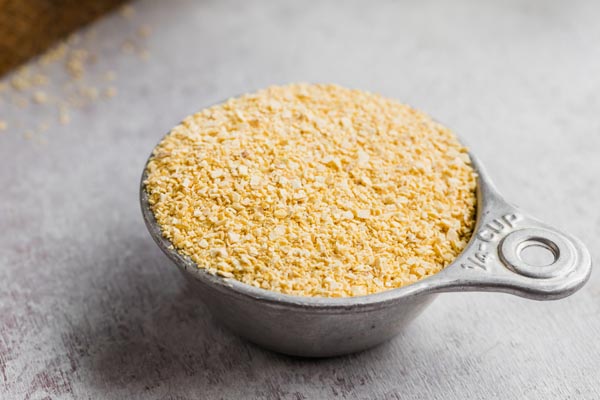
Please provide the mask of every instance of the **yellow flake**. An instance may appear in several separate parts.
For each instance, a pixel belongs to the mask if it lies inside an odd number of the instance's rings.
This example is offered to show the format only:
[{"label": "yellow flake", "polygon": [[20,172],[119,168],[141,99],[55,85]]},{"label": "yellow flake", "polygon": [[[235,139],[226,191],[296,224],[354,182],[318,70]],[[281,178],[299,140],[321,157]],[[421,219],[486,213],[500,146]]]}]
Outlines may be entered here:
[{"label": "yellow flake", "polygon": [[114,86],[110,86],[104,90],[104,96],[107,98],[111,98],[117,95],[117,90]]},{"label": "yellow flake", "polygon": [[357,155],[358,153],[358,163],[359,167],[364,167],[368,164],[370,157],[364,150],[360,149],[359,149]]},{"label": "yellow flake", "polygon": [[358,210],[356,213],[356,217],[361,219],[365,219],[370,217],[370,210]]},{"label": "yellow flake", "polygon": [[270,232],[269,237],[270,240],[275,240],[280,237],[284,235],[286,231],[286,227],[282,225],[278,225]]},{"label": "yellow flake", "polygon": [[279,209],[274,212],[274,216],[279,219],[282,219],[286,217],[287,215],[287,211],[283,209]]},{"label": "yellow flake", "polygon": [[138,28],[138,32],[137,32],[140,37],[145,38],[149,37],[151,30],[150,26],[146,25],[143,25]]},{"label": "yellow flake", "polygon": [[221,177],[222,175],[223,177],[224,171],[221,169],[216,169],[210,172],[210,174],[211,178],[216,179]]},{"label": "yellow flake", "polygon": [[130,4],[126,4],[122,6],[119,11],[122,17],[123,16],[124,18],[131,19],[135,14],[135,9]]},{"label": "yellow flake", "polygon": [[238,168],[238,174],[242,176],[247,176],[248,174],[248,170],[247,166],[243,165],[240,165]]},{"label": "yellow flake", "polygon": [[250,186],[255,187],[259,185],[261,181],[260,177],[253,175],[250,179]]},{"label": "yellow flake", "polygon": [[214,248],[210,250],[210,255],[217,258],[217,257],[221,257],[223,258],[227,257],[228,254],[226,249],[222,247],[218,248]]},{"label": "yellow flake", "polygon": [[70,117],[68,108],[65,106],[61,106],[59,109],[59,121],[62,125],[66,125],[69,124],[70,120]]},{"label": "yellow flake", "polygon": [[229,231],[228,234],[229,241],[232,243],[235,243],[239,241],[240,239],[240,235],[232,231]]},{"label": "yellow flake", "polygon": [[45,92],[41,91],[35,91],[33,95],[33,100],[38,104],[43,104],[47,102],[48,100],[48,98]]}]

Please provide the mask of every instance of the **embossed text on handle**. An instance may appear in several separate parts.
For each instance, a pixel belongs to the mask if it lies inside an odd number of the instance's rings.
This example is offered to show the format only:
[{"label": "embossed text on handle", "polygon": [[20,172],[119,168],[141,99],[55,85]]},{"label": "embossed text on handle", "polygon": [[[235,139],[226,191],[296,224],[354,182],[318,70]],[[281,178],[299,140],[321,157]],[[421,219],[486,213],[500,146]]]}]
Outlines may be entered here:
[{"label": "embossed text on handle", "polygon": [[476,251],[467,257],[466,260],[461,263],[461,267],[465,269],[477,269],[487,271],[489,263],[494,259],[490,249],[492,244],[497,242],[516,227],[516,223],[521,219],[521,215],[514,213],[510,213],[501,216],[490,221],[483,225],[475,237],[473,247]]}]

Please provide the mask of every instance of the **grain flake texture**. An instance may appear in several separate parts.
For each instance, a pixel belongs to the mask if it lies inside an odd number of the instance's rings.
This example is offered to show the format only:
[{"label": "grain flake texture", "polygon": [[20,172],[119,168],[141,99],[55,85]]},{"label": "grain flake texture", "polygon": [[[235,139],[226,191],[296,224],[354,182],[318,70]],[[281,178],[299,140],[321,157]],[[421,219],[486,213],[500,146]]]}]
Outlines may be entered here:
[{"label": "grain flake texture", "polygon": [[94,104],[71,115],[71,124],[47,131],[47,145],[28,141],[14,128],[21,119],[44,121],[44,114],[33,109],[13,110],[1,102],[0,113],[8,128],[0,133],[0,399],[481,399],[600,399],[600,278],[595,271],[586,287],[568,299],[552,302],[535,302],[500,294],[445,294],[397,338],[369,352],[334,359],[304,361],[267,352],[236,338],[214,323],[180,275],[151,241],[142,222],[137,199],[139,180],[145,160],[158,140],[185,116],[228,97],[286,81],[335,82],[348,87],[358,87],[401,100],[429,113],[453,129],[484,163],[505,196],[543,220],[583,238],[597,261],[600,256],[600,126],[597,119],[600,102],[599,3],[595,1],[417,2],[319,2],[308,6],[301,2],[190,2],[136,2],[136,17],[153,28],[148,44],[151,57],[145,67],[104,44],[116,39],[127,23],[116,16],[98,22],[97,35],[86,42],[103,50],[97,62],[110,64],[119,76],[119,94],[111,102]]},{"label": "grain flake texture", "polygon": [[199,268],[264,289],[300,296],[343,297],[370,294],[403,286],[436,273],[453,261],[467,244],[475,224],[476,176],[466,149],[451,131],[424,114],[398,102],[373,94],[329,84],[290,84],[272,87],[219,104],[189,116],[169,133],[155,149],[147,166],[144,186],[149,195],[149,203],[165,237],[180,251],[191,258]]}]

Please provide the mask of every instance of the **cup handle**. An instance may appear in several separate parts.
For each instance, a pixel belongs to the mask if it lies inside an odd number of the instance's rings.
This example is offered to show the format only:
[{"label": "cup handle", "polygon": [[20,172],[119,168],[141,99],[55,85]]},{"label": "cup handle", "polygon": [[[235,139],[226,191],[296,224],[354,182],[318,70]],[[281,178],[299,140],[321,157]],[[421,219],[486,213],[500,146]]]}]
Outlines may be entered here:
[{"label": "cup handle", "polygon": [[[589,278],[591,271],[591,258],[589,252],[580,240],[534,219],[508,203],[492,187],[484,187],[487,203],[479,208],[480,217],[469,245],[450,266],[438,273],[440,280],[435,286],[439,292],[458,291],[489,291],[504,292],[536,300],[548,300],[566,297],[581,288]],[[541,266],[532,265],[523,259],[523,250],[530,246],[539,246],[550,252],[554,259],[550,264]]]}]

